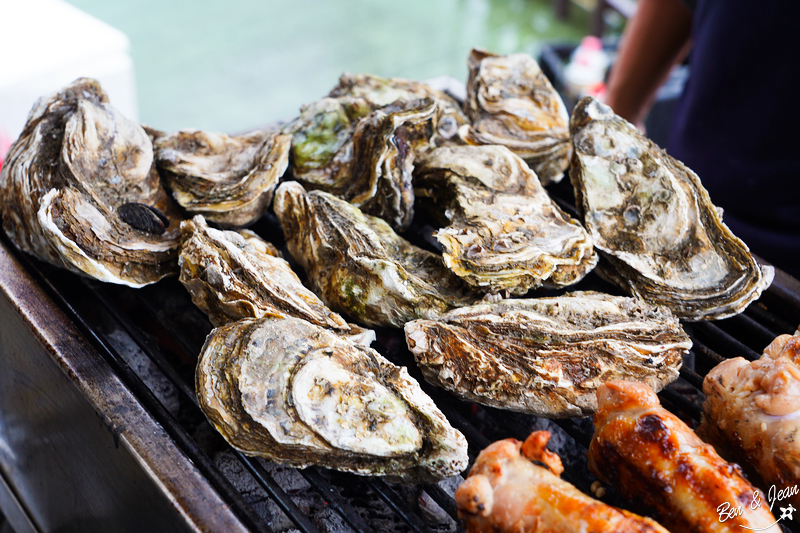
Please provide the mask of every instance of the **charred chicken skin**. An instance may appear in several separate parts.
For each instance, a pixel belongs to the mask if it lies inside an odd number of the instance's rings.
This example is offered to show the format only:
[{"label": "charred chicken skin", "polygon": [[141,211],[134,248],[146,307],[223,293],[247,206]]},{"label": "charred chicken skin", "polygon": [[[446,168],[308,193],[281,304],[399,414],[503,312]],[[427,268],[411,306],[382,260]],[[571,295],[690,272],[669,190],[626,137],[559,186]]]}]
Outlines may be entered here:
[{"label": "charred chicken skin", "polygon": [[613,483],[618,492],[639,508],[654,512],[659,521],[673,532],[742,532],[749,528],[772,533],[780,533],[780,528],[769,509],[765,495],[753,487],[740,473],[738,466],[725,462],[710,445],[706,444],[680,419],[662,407],[656,394],[645,384],[612,380],[597,389],[599,409],[594,416],[595,432],[588,451],[589,468],[600,479]]},{"label": "charred chicken skin", "polygon": [[[537,430],[523,442],[515,439],[505,439],[491,444],[480,453],[466,479],[458,488],[455,494],[458,511],[468,533],[488,532],[495,533],[597,533],[601,532],[634,533],[666,533],[665,529],[654,521],[605,504],[586,495],[558,476],[563,470],[559,456],[545,448],[551,433]],[[547,467],[537,465],[533,461],[541,463]]]},{"label": "charred chicken skin", "polygon": [[[796,488],[800,485],[800,365],[800,335],[780,335],[768,346],[759,360],[750,362],[740,357],[724,361],[709,372],[703,383],[703,390],[706,395],[703,421],[698,430],[698,434],[717,448],[723,456],[739,463],[767,493],[767,503],[772,505],[774,512],[787,502],[800,509],[800,497]],[[792,518],[800,519],[800,513]]]}]

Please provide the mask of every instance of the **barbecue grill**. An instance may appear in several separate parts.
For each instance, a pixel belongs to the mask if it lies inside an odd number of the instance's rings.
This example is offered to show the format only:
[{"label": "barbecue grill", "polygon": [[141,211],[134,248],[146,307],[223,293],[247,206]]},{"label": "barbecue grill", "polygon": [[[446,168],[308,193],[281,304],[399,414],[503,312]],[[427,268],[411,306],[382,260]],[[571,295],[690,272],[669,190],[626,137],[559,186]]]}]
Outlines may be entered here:
[{"label": "barbecue grill", "polygon": [[[2,234],[0,244],[0,396],[0,508],[17,533],[63,531],[116,531],[323,532],[460,531],[453,494],[458,478],[431,485],[405,485],[313,467],[300,470],[245,456],[231,448],[205,420],[194,395],[194,370],[197,356],[211,325],[175,277],[138,290],[82,278],[24,255]],[[794,332],[800,322],[800,282],[779,270],[771,287],[741,315],[712,323],[683,323],[694,343],[677,380],[659,393],[663,405],[696,427],[701,413],[703,375],[726,357],[742,356],[753,360],[778,334]],[[396,364],[405,365],[456,428],[467,436],[471,461],[490,442],[510,436],[522,440],[535,428],[553,432],[550,447],[560,454],[566,467],[563,477],[590,495],[593,479],[586,467],[585,453],[592,434],[591,419],[548,420],[464,402],[425,382],[407,349],[402,330],[378,329],[375,348]],[[420,213],[405,236],[425,248],[436,249],[433,230]],[[266,216],[252,229],[286,251],[282,233],[274,217]],[[574,288],[619,293],[593,273]],[[571,210],[569,185],[558,184],[552,191],[563,208]],[[603,500],[620,506],[612,486]]]}]

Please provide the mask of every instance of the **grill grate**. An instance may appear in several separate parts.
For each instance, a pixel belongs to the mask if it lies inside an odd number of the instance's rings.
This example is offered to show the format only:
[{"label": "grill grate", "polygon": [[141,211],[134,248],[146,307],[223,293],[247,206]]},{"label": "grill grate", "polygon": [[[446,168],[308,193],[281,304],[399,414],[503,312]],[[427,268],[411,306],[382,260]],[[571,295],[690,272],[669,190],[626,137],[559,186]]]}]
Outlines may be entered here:
[{"label": "grill grate", "polygon": [[[411,531],[418,532],[461,531],[452,495],[457,479],[435,485],[409,486],[317,468],[276,470],[270,463],[235,452],[207,423],[194,396],[194,364],[211,325],[203,313],[192,304],[189,295],[175,278],[151,286],[136,290],[80,278],[17,253],[20,260],[59,304],[226,501],[250,531],[267,532],[294,529],[309,533],[333,531]],[[779,276],[774,285],[741,315],[713,323],[684,323],[694,343],[677,380],[658,394],[664,405],[695,427],[700,420],[703,397],[701,390],[703,375],[726,357],[757,358],[768,342],[781,333],[793,333],[800,320],[800,293],[796,280]],[[379,329],[375,348],[392,361],[405,366],[437,404],[451,423],[468,438],[470,461],[491,441],[509,437],[524,439],[533,429],[548,429],[553,435],[550,446],[561,456],[565,466],[564,478],[588,494],[594,478],[587,472],[585,455],[593,430],[591,419],[547,420],[461,401],[424,381],[405,345],[401,330]],[[268,502],[260,502],[241,488],[243,483],[215,460],[222,455],[229,459]],[[284,245],[274,220],[265,217],[255,230],[278,246]],[[590,275],[574,289],[619,292],[594,275]],[[433,247],[427,229],[417,230],[421,246]],[[605,501],[622,506],[610,486]],[[17,249],[3,236],[9,249]],[[286,470],[292,482],[286,483]],[[800,531],[794,524],[791,531]]]}]

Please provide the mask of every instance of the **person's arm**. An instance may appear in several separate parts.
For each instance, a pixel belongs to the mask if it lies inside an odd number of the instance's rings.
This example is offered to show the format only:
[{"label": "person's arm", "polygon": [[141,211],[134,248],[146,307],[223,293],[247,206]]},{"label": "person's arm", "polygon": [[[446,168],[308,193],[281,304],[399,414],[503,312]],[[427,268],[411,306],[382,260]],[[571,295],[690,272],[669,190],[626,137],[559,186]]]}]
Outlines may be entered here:
[{"label": "person's arm", "polygon": [[628,22],[621,40],[616,62],[610,73],[606,103],[618,114],[643,130],[644,121],[655,98],[656,91],[666,79],[673,65],[681,61],[689,49],[692,13],[682,0],[639,0],[637,11]]}]

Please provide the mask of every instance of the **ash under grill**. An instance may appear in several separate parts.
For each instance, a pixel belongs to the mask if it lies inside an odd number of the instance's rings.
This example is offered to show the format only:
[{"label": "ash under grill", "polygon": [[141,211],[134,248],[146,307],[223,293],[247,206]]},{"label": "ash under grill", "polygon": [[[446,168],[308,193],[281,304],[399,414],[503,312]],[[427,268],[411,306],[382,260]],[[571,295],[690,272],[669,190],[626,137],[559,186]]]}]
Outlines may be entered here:
[{"label": "ash under grill", "polygon": [[[199,408],[194,392],[195,362],[211,326],[204,314],[193,305],[187,292],[175,278],[138,290],[84,279],[21,255],[4,236],[4,243],[64,311],[193,464],[246,528],[255,532],[285,531],[322,532],[442,532],[461,531],[452,495],[458,483],[457,477],[434,485],[399,485],[378,478],[364,477],[314,467],[299,470],[248,457],[232,449],[208,423]],[[677,380],[659,394],[662,404],[696,428],[701,414],[703,376],[717,363],[728,357],[757,358],[765,346],[781,333],[793,333],[800,321],[800,283],[779,272],[773,285],[741,315],[714,323],[683,323],[694,343]],[[522,440],[534,429],[548,429],[553,435],[549,446],[561,456],[565,467],[564,478],[588,494],[594,478],[587,471],[585,453],[593,431],[591,419],[547,420],[461,401],[424,381],[406,347],[402,330],[378,329],[375,348],[394,363],[406,366],[454,426],[467,437],[471,462],[488,443],[510,436]],[[267,216],[252,229],[280,248],[284,243],[277,223]],[[416,244],[429,248],[437,246],[430,236],[432,228],[416,221],[408,235]],[[578,289],[620,293],[592,273],[572,290]],[[607,487],[606,502],[624,506],[614,495],[613,487]]]}]

